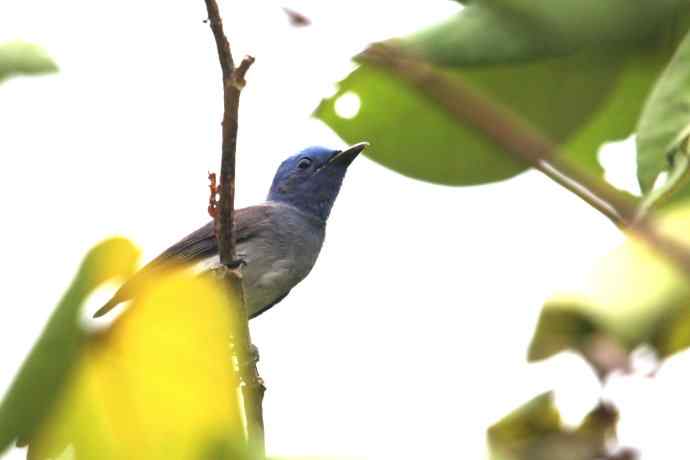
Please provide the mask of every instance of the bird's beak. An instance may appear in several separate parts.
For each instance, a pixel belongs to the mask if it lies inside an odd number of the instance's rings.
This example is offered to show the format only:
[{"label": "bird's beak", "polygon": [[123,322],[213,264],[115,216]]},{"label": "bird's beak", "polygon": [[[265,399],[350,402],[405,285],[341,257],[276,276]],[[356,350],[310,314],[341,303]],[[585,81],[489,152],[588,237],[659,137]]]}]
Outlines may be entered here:
[{"label": "bird's beak", "polygon": [[328,164],[341,164],[346,166],[350,164],[366,147],[370,145],[368,142],[360,142],[349,147],[344,150],[337,152],[329,159]]}]

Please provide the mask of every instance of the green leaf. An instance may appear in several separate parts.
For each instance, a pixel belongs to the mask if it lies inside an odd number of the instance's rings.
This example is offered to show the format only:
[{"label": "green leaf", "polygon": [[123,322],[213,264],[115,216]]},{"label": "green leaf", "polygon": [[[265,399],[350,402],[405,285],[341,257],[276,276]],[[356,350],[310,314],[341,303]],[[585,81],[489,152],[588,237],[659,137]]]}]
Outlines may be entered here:
[{"label": "green leaf", "polygon": [[31,75],[49,73],[57,71],[57,67],[51,58],[47,55],[43,49],[35,45],[19,41],[0,44],[0,81],[16,75]]},{"label": "green leaf", "polygon": [[599,164],[597,156],[600,146],[606,142],[625,139],[633,133],[647,96],[652,89],[659,72],[670,57],[670,51],[674,48],[671,40],[660,49],[641,51],[632,53],[625,62],[621,64],[621,69],[614,87],[607,95],[596,110],[592,112],[586,123],[565,143],[564,148],[566,155],[574,161],[594,173],[603,174],[603,170]]},{"label": "green leaf", "polygon": [[468,6],[443,22],[401,39],[399,43],[409,52],[422,56],[429,61],[444,67],[496,64],[504,64],[510,62],[518,62],[539,56],[564,54],[559,45],[554,45],[543,37],[528,24],[510,17],[495,9],[486,7],[482,1]]},{"label": "green leaf", "polygon": [[667,357],[684,350],[690,347],[690,298],[680,299],[672,306],[669,306],[660,316],[654,325],[649,342],[661,357]]},{"label": "green leaf", "polygon": [[625,338],[609,329],[603,320],[596,313],[576,302],[550,301],[543,309],[534,335],[528,350],[528,362],[543,360],[563,351],[570,350],[577,352],[590,363],[602,380],[614,370],[629,370],[629,355],[630,347],[624,342]]},{"label": "green leaf", "polygon": [[536,397],[508,415],[489,428],[488,435],[490,444],[508,447],[517,445],[531,437],[543,437],[549,434],[560,432],[561,422],[560,414],[554,403],[554,396],[552,392],[547,392]]},{"label": "green leaf", "polygon": [[[528,357],[531,362],[544,359],[566,349],[578,352],[603,376],[614,369],[624,368],[627,364],[627,353],[641,345],[648,345],[654,349],[659,358],[665,358],[690,346],[690,290],[685,275],[639,240],[631,238],[598,262],[579,290],[561,293],[548,301],[544,307],[529,349]],[[686,203],[657,212],[655,221],[659,231],[676,242],[690,247],[690,205]]]},{"label": "green leaf", "polygon": [[[518,162],[473,127],[461,125],[443,108],[418,88],[414,88],[393,74],[370,64],[364,64],[341,83],[336,94],[323,102],[316,110],[316,116],[324,121],[348,142],[364,139],[373,144],[367,153],[374,160],[408,176],[447,185],[470,185],[506,179],[526,169],[526,165]],[[512,65],[470,68],[466,71],[437,71],[447,76],[458,75],[480,92],[510,107],[556,140],[564,142],[571,138],[613,89],[620,70],[619,58],[601,55],[576,55],[567,57]],[[341,118],[336,111],[337,99],[348,92],[356,94],[362,101],[359,113],[352,119]],[[584,87],[590,90],[584,93],[580,89]]]},{"label": "green leaf", "polygon": [[558,52],[579,49],[586,47],[592,49],[627,47],[653,36],[671,19],[677,16],[678,12],[687,6],[685,0],[639,0],[632,3],[627,0],[608,0],[604,2],[597,0],[483,0],[482,5],[496,10],[511,21],[523,23],[525,27],[536,29],[543,35],[548,35],[552,41],[548,46]]},{"label": "green leaf", "polygon": [[547,392],[535,398],[508,415],[488,429],[488,439],[493,459],[520,460],[561,460],[603,458],[608,443],[615,438],[615,429],[618,419],[618,413],[613,407],[601,403],[587,415],[580,427],[574,430],[564,427],[554,402],[553,393]]},{"label": "green leaf", "polygon": [[127,277],[133,272],[139,252],[125,239],[111,239],[100,244],[90,251],[83,262],[75,279],[49,320],[41,336],[36,343],[16,376],[0,406],[0,453],[9,447],[14,440],[27,439],[50,411],[70,371],[74,365],[86,334],[79,324],[80,310],[89,294],[105,281],[118,277]]},{"label": "green leaf", "polygon": [[592,336],[603,329],[597,320],[584,312],[575,305],[564,303],[552,303],[545,306],[539,319],[537,327],[528,351],[528,360],[532,362],[548,358],[562,351],[570,349],[577,349],[591,340]]},{"label": "green leaf", "polygon": [[593,0],[540,0],[527,2],[523,0],[485,0],[472,4],[442,23],[402,39],[404,48],[442,66],[462,66],[482,64],[500,64],[542,57],[564,56],[580,50],[599,51],[607,50],[614,54],[618,50],[630,49],[653,40],[686,6],[684,0],[650,0],[636,1],[633,6],[628,0],[611,0],[604,2]]},{"label": "green leaf", "polygon": [[[596,155],[601,143],[629,136],[633,131],[642,105],[656,77],[675,48],[678,39],[674,21],[668,20],[660,33],[624,46],[618,42],[616,47],[588,46],[582,37],[576,47],[553,38],[547,27],[539,28],[480,2],[469,6],[445,23],[395,43],[412,62],[434,63],[431,72],[450,78],[460,79],[478,93],[519,115],[544,135],[568,149],[570,156],[592,172],[602,174]],[[477,130],[458,121],[433,95],[434,87],[412,84],[405,76],[406,69],[374,65],[365,52],[357,59],[363,64],[340,83],[337,93],[320,104],[314,113],[348,142],[367,140],[373,144],[367,153],[372,159],[407,176],[447,185],[473,185],[506,179],[526,169],[527,165],[518,162]],[[337,111],[339,98],[352,92],[361,100],[359,112],[352,118],[341,117]]]},{"label": "green leaf", "polygon": [[688,34],[679,47],[675,55],[663,73],[651,94],[640,119],[637,138],[638,152],[638,178],[643,192],[650,192],[657,177],[661,172],[669,169],[669,165],[673,165],[674,157],[681,143],[690,133],[690,34]]}]

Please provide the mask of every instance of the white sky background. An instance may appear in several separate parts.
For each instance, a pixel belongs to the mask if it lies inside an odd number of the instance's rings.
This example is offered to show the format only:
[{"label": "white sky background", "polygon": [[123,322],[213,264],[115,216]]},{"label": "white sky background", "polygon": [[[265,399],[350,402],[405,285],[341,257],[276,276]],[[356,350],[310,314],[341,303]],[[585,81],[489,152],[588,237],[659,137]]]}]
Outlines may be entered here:
[{"label": "white sky background", "polygon": [[[261,372],[269,388],[265,400],[267,447],[271,455],[314,455],[371,459],[484,458],[486,427],[539,392],[555,388],[566,415],[575,423],[594,403],[599,391],[593,374],[579,358],[567,354],[538,365],[526,364],[526,349],[543,301],[560,287],[581,278],[593,261],[623,240],[615,228],[585,204],[534,172],[496,185],[468,188],[442,187],[405,178],[362,157],[351,168],[329,222],[327,241],[314,272],[277,307],[251,323],[253,337],[261,352]],[[0,241],[3,299],[1,326],[0,390],[4,391],[89,247],[111,234],[125,235],[142,247],[146,260],[207,220],[207,171],[219,166],[221,101],[218,63],[202,0],[185,2],[4,0],[0,5],[0,41],[19,38],[44,45],[60,66],[59,75],[14,79],[0,86],[0,194],[4,217]],[[459,7],[451,1],[224,1],[224,17],[235,55],[250,53],[257,57],[241,102],[237,189],[240,207],[263,201],[276,167],[287,155],[313,143],[337,147],[343,143],[325,126],[309,117],[314,107],[352,67],[348,58],[372,41],[408,33],[442,18]],[[679,409],[672,385],[684,371],[681,359],[652,383],[639,378],[617,380],[610,391],[625,404],[621,433],[624,442],[646,448],[647,458],[672,458],[685,438],[647,429],[651,419],[670,420],[667,412]],[[630,151],[622,148],[606,161],[623,181],[631,182]],[[289,6],[311,18],[312,27],[292,28],[279,6]],[[23,451],[13,451],[6,458],[23,458]]]}]

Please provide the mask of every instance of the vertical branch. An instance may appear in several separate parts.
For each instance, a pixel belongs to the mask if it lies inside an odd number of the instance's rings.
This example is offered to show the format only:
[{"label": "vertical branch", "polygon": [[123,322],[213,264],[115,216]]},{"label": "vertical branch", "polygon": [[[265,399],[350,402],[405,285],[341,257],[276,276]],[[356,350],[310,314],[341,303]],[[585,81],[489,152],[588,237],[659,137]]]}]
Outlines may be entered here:
[{"label": "vertical branch", "polygon": [[236,266],[235,255],[235,246],[233,231],[236,149],[238,125],[238,112],[240,95],[245,83],[245,75],[255,58],[247,55],[236,69],[229,44],[225,35],[217,2],[213,0],[205,0],[208,14],[208,20],[215,39],[222,75],[224,102],[224,112],[222,126],[222,151],[220,187],[220,218],[217,222],[217,232],[219,243],[219,251],[221,263],[227,266]]},{"label": "vertical branch", "polygon": [[246,307],[240,272],[241,261],[236,260],[235,241],[233,230],[234,217],[235,165],[238,124],[238,114],[240,94],[245,84],[245,75],[255,58],[247,55],[236,68],[226,35],[216,0],[205,0],[210,26],[215,40],[222,73],[224,112],[222,124],[222,153],[219,194],[219,206],[214,217],[219,248],[220,261],[226,268],[219,273],[222,281],[239,300],[236,315],[236,331],[233,343],[238,362],[247,429],[248,440],[260,456],[264,457],[264,448],[262,402],[265,389],[257,371],[258,352],[251,344]]}]

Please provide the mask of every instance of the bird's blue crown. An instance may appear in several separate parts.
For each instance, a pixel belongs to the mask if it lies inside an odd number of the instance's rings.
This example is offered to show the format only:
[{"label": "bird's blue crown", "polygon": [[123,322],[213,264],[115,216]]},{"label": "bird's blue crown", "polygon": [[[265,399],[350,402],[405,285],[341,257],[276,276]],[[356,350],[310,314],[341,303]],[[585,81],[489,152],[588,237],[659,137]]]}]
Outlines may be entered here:
[{"label": "bird's blue crown", "polygon": [[304,212],[317,217],[325,222],[329,215],[332,207],[340,189],[345,174],[350,163],[363,147],[356,151],[351,149],[344,151],[329,149],[322,147],[309,147],[285,160],[280,166],[275,176],[268,196],[268,200],[292,205]]}]

